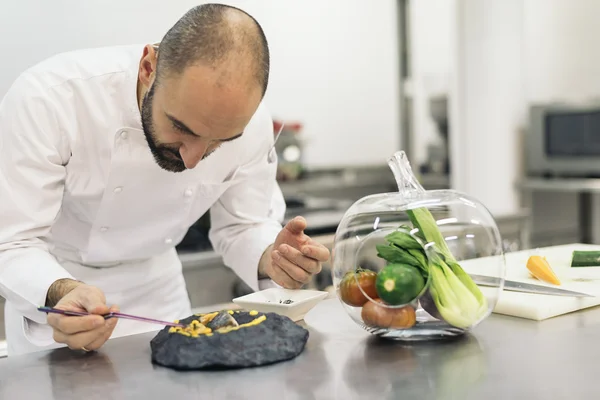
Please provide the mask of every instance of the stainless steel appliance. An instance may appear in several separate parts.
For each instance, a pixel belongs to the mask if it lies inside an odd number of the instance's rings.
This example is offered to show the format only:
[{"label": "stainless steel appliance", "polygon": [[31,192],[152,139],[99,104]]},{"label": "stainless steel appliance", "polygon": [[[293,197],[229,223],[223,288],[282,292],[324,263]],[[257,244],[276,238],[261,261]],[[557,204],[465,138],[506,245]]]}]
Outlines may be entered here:
[{"label": "stainless steel appliance", "polygon": [[531,176],[600,177],[600,100],[583,103],[561,103],[535,104],[530,107],[528,128],[526,132],[525,149],[525,155],[527,173]]},{"label": "stainless steel appliance", "polygon": [[447,176],[450,171],[448,139],[449,134],[448,111],[448,98],[445,94],[429,98],[430,115],[437,129],[439,135],[437,139],[427,144],[427,156],[426,161],[419,166],[420,172],[422,174],[442,176]]},{"label": "stainless steel appliance", "polygon": [[[282,130],[276,140],[275,148],[277,153],[278,164],[277,173],[277,177],[278,181],[294,181],[300,178],[303,172],[303,143],[300,137],[303,126],[299,123],[294,123],[286,122]],[[274,121],[274,132],[279,132],[283,122],[279,121]]]}]

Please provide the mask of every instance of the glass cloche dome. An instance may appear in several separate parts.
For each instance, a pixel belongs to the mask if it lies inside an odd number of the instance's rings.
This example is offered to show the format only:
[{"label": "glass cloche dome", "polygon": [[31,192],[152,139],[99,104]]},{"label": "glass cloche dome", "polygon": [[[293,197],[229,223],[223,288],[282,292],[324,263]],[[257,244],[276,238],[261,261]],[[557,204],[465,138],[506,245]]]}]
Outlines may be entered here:
[{"label": "glass cloche dome", "polygon": [[337,229],[332,252],[332,275],[338,298],[351,318],[358,324],[374,335],[400,340],[427,340],[460,335],[472,329],[491,314],[503,289],[505,274],[505,263],[500,232],[491,213],[477,200],[454,190],[424,190],[414,175],[404,152],[397,152],[387,161],[396,179],[399,192],[369,195],[355,202],[346,212]]}]

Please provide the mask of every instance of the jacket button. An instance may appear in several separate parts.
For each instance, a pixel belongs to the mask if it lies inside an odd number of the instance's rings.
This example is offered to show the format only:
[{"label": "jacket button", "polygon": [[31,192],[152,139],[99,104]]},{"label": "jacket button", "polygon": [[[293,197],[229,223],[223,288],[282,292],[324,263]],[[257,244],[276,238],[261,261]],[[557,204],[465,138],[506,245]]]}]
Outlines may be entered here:
[{"label": "jacket button", "polygon": [[122,187],[117,187],[114,189],[114,193],[120,193],[122,191]]},{"label": "jacket button", "polygon": [[189,197],[191,196],[193,192],[192,189],[189,188],[185,190],[184,195],[185,197]]},{"label": "jacket button", "polygon": [[121,130],[120,137],[123,139],[127,139],[128,135],[128,132],[123,130],[122,132]]},{"label": "jacket button", "polygon": [[167,244],[167,245],[172,243],[172,239],[170,238],[165,239],[165,244]]},{"label": "jacket button", "polygon": [[100,232],[105,232],[110,228],[103,226],[105,227],[101,227],[100,229]]}]

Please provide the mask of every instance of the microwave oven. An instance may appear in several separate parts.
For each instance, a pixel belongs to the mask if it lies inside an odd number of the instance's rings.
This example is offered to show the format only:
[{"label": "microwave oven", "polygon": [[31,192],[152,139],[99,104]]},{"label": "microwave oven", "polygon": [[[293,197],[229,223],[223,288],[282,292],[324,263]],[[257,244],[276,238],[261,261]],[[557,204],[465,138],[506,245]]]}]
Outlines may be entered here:
[{"label": "microwave oven", "polygon": [[527,175],[534,176],[589,177],[600,177],[600,101],[581,104],[563,104],[557,103],[532,105],[529,110],[529,125],[526,131],[526,139],[524,145]]}]

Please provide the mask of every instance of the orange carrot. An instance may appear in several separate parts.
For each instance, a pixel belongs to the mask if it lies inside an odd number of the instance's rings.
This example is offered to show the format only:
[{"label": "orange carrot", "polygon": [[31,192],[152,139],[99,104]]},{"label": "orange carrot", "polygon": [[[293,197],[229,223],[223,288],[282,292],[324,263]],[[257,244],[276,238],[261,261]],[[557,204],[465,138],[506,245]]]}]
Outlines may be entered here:
[{"label": "orange carrot", "polygon": [[534,277],[542,281],[557,285],[562,284],[550,266],[545,257],[534,255],[529,258],[527,262],[527,268]]}]

